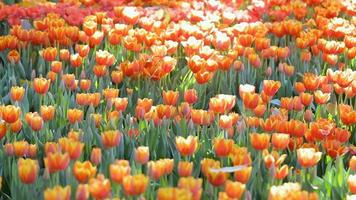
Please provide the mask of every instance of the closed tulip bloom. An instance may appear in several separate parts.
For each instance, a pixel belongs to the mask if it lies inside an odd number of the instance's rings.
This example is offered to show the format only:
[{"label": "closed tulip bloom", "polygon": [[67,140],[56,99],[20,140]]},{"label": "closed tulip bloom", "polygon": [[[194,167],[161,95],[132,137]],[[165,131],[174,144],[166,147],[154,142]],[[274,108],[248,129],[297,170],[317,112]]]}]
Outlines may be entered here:
[{"label": "closed tulip bloom", "polygon": [[42,105],[40,108],[40,113],[44,121],[49,121],[53,119],[55,114],[55,107],[53,106],[46,106]]},{"label": "closed tulip bloom", "polygon": [[356,175],[350,175],[348,178],[347,182],[348,182],[349,189],[352,194],[356,194]]},{"label": "closed tulip bloom", "polygon": [[176,146],[179,153],[183,156],[189,156],[193,154],[194,154],[197,149],[198,145],[198,138],[195,136],[194,136],[191,135],[186,138],[180,137],[182,136],[177,136],[176,139]]},{"label": "closed tulip bloom", "polygon": [[0,142],[1,140],[6,134],[7,130],[6,123],[4,121],[0,121]]},{"label": "closed tulip bloom", "polygon": [[245,184],[243,184],[239,182],[235,182],[228,180],[225,185],[225,191],[227,195],[231,198],[233,198],[240,199],[245,190]]},{"label": "closed tulip bloom", "polygon": [[252,170],[252,169],[251,165],[250,167],[247,167],[241,170],[235,172],[234,175],[236,181],[246,184],[249,180]]},{"label": "closed tulip bloom", "polygon": [[71,187],[69,185],[64,187],[58,186],[58,185],[52,188],[47,188],[44,192],[44,200],[70,200],[71,198]]},{"label": "closed tulip bloom", "polygon": [[178,175],[181,177],[186,177],[191,176],[193,169],[193,163],[191,162],[184,161],[180,161],[178,164]]},{"label": "closed tulip bloom", "polygon": [[104,131],[101,135],[101,137],[103,144],[105,148],[112,148],[118,146],[120,143],[121,142],[122,134],[120,131],[116,130],[111,130],[109,131]]},{"label": "closed tulip bloom", "polygon": [[89,184],[89,191],[93,198],[94,197],[96,199],[101,199],[110,198],[111,194],[111,184],[109,180],[110,179],[106,179],[103,174],[98,174],[96,178],[94,178],[90,179]]},{"label": "closed tulip bloom", "polygon": [[119,184],[122,184],[123,178],[131,174],[131,169],[128,163],[126,164],[124,164],[119,162],[115,162],[111,164],[110,165],[109,170],[111,179],[115,182]]},{"label": "closed tulip bloom", "polygon": [[67,114],[67,118],[71,124],[73,124],[77,122],[80,122],[82,120],[83,116],[83,111],[78,109],[68,109]]},{"label": "closed tulip bloom", "polygon": [[202,192],[202,180],[201,178],[187,177],[180,177],[178,183],[178,188],[183,188],[189,190],[192,194],[192,199],[195,200],[200,200]]},{"label": "closed tulip bloom", "polygon": [[163,95],[163,100],[164,104],[169,105],[175,106],[177,103],[179,97],[179,93],[178,91],[174,91],[168,90],[170,91],[163,91],[162,97]]},{"label": "closed tulip bloom", "polygon": [[89,182],[88,181],[89,179],[94,177],[96,173],[97,170],[95,166],[94,167],[90,161],[79,162],[81,161],[77,161],[74,163],[73,170],[73,174],[78,181],[78,182],[83,183]]},{"label": "closed tulip bloom", "polygon": [[44,159],[45,166],[49,171],[49,173],[55,173],[55,172],[64,170],[68,167],[70,160],[69,154],[67,153],[61,154],[63,153],[57,152],[53,153],[49,153]]},{"label": "closed tulip bloom", "polygon": [[18,120],[21,113],[21,109],[19,107],[11,105],[6,105],[8,106],[3,107],[1,114],[2,119],[7,123],[11,123],[9,124],[16,122]]},{"label": "closed tulip bloom", "polygon": [[139,174],[131,176],[131,175],[126,176],[123,180],[122,186],[124,191],[126,195],[133,196],[137,196],[143,194],[146,190],[149,182],[148,177],[142,174]]},{"label": "closed tulip bloom", "polygon": [[21,119],[19,119],[15,122],[10,124],[12,125],[10,125],[12,133],[18,133],[22,128],[22,123]]},{"label": "closed tulip bloom", "polygon": [[213,147],[215,152],[217,156],[222,157],[228,156],[230,153],[232,149],[234,142],[234,141],[230,139],[218,138],[213,140]]},{"label": "closed tulip bloom", "polygon": [[224,172],[216,172],[211,170],[216,168],[210,168],[208,171],[207,178],[210,184],[216,187],[223,185],[226,181],[228,177],[228,174]]},{"label": "closed tulip bloom", "polygon": [[314,148],[301,148],[297,150],[297,156],[299,164],[303,167],[307,168],[315,166],[319,161],[321,158],[322,153],[320,152],[316,152]]},{"label": "closed tulip bloom", "polygon": [[38,131],[42,129],[44,123],[42,118],[37,112],[35,113],[30,113],[26,114],[26,120],[28,124],[31,128],[34,131]]},{"label": "closed tulip bloom", "polygon": [[289,134],[275,133],[273,134],[272,135],[272,144],[275,149],[279,150],[283,150],[288,147],[290,136]]},{"label": "closed tulip bloom", "polygon": [[96,147],[94,147],[91,152],[90,159],[90,161],[96,165],[100,165],[98,164],[101,163],[102,159],[102,153],[100,148]]},{"label": "closed tulip bloom", "polygon": [[349,161],[349,168],[350,170],[355,172],[356,170],[356,156],[352,156],[350,160]]},{"label": "closed tulip bloom", "polygon": [[142,164],[142,165],[147,163],[149,159],[149,148],[145,146],[139,146],[139,147],[135,149],[135,161],[141,164]]},{"label": "closed tulip bloom", "polygon": [[13,86],[12,88],[11,86],[10,95],[12,100],[15,101],[19,102],[22,101],[23,97],[24,97],[25,89],[23,87]]},{"label": "closed tulip bloom", "polygon": [[13,143],[13,148],[15,156],[19,157],[28,156],[29,150],[29,143],[26,141],[16,141],[14,142]]},{"label": "closed tulip bloom", "polygon": [[85,200],[89,199],[90,194],[89,192],[89,188],[88,184],[79,184],[77,188],[76,194],[75,197],[76,200]]},{"label": "closed tulip bloom", "polygon": [[42,95],[46,94],[48,92],[50,85],[50,81],[51,83],[50,79],[40,78],[35,78],[33,81],[33,87],[35,92]]},{"label": "closed tulip bloom", "polygon": [[173,200],[177,199],[182,200],[190,200],[192,199],[192,195],[190,191],[185,189],[175,188],[169,187],[165,187],[167,188],[159,188],[157,192],[157,200]]},{"label": "closed tulip bloom", "polygon": [[192,104],[196,103],[198,99],[197,92],[195,89],[188,89],[190,90],[186,90],[184,93],[184,101],[185,101],[190,104]]},{"label": "closed tulip bloom", "polygon": [[20,53],[16,50],[11,50],[7,55],[7,59],[10,63],[15,64],[19,62],[20,60]]},{"label": "closed tulip bloom", "polygon": [[50,62],[55,60],[57,55],[57,49],[54,47],[49,47],[44,49],[43,48],[40,52],[41,57],[42,56],[44,60]]},{"label": "closed tulip bloom", "polygon": [[28,158],[26,159],[20,158],[18,161],[18,171],[19,177],[22,183],[29,184],[31,184],[35,182],[37,178],[39,169],[38,162],[37,160],[33,160]]},{"label": "closed tulip bloom", "polygon": [[261,134],[255,133],[251,133],[250,136],[251,144],[254,149],[259,150],[263,150],[268,148],[269,147],[270,139],[270,135],[266,133]]}]

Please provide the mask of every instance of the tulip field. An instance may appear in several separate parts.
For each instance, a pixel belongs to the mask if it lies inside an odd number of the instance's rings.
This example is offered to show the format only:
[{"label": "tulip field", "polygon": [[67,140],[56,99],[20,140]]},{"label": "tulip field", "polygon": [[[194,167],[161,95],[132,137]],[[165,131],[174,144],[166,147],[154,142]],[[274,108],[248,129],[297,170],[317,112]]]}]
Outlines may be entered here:
[{"label": "tulip field", "polygon": [[356,200],[356,2],[352,0],[113,0],[0,0],[0,199],[28,200],[111,199],[142,200],[227,200],[231,199],[256,200]]}]

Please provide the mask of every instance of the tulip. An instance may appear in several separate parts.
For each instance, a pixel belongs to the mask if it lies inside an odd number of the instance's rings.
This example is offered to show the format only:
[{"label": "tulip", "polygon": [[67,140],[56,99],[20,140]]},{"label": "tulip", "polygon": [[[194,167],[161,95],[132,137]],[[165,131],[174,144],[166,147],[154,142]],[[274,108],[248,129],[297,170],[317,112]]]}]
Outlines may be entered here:
[{"label": "tulip", "polygon": [[111,130],[109,131],[104,131],[101,135],[101,137],[103,144],[105,148],[112,148],[118,146],[120,143],[121,142],[122,134],[120,131],[116,130]]},{"label": "tulip", "polygon": [[242,195],[244,192],[245,188],[245,184],[243,184],[239,182],[235,182],[228,180],[225,185],[225,191],[227,195],[231,198],[233,198],[240,199]]},{"label": "tulip", "polygon": [[167,188],[159,188],[157,192],[157,200],[170,200],[175,199],[188,200],[192,199],[192,195],[190,191],[186,189],[175,188],[169,187],[165,187]]},{"label": "tulip", "polygon": [[73,170],[73,174],[78,181],[78,182],[83,183],[89,182],[88,181],[89,179],[94,177],[96,173],[97,170],[95,166],[92,165],[90,161],[80,162],[81,161],[77,161],[74,163]]},{"label": "tulip", "polygon": [[109,180],[104,177],[104,175],[100,174],[98,174],[96,178],[94,178],[90,179],[89,184],[89,191],[92,196],[96,199],[101,199],[110,198],[111,192],[111,184]]},{"label": "tulip", "polygon": [[13,123],[17,121],[18,120],[20,116],[21,110],[19,107],[11,105],[6,105],[8,106],[3,107],[2,112],[2,118],[5,122],[9,123]]},{"label": "tulip", "polygon": [[115,182],[119,184],[122,184],[123,178],[131,174],[131,169],[128,162],[119,162],[117,161],[111,164],[110,165],[109,170],[111,179]]},{"label": "tulip", "polygon": [[33,81],[33,87],[35,92],[42,95],[46,94],[49,89],[50,85],[50,81],[51,82],[49,79],[41,78],[35,78]]},{"label": "tulip", "polygon": [[49,173],[54,173],[58,171],[64,170],[68,167],[70,160],[69,154],[67,153],[61,154],[63,153],[57,152],[53,153],[49,153],[44,159],[45,167],[48,169]]},{"label": "tulip", "polygon": [[11,86],[10,95],[12,100],[15,101],[19,102],[22,101],[23,97],[24,97],[25,89],[23,87],[13,86],[12,88]]},{"label": "tulip", "polygon": [[98,164],[101,163],[102,157],[101,149],[97,147],[94,147],[91,152],[90,159],[90,161],[96,165],[100,165]]},{"label": "tulip", "polygon": [[254,149],[259,150],[263,150],[268,148],[269,146],[270,135],[266,133],[261,134],[255,133],[251,133],[250,136],[251,144]]},{"label": "tulip", "polygon": [[148,177],[145,177],[147,176],[140,174],[132,175],[134,176],[129,175],[124,177],[122,185],[125,194],[132,196],[137,196],[142,194],[145,192],[149,182]]},{"label": "tulip", "polygon": [[142,165],[146,164],[148,162],[149,158],[149,148],[144,146],[139,146],[139,147],[135,149],[135,161],[141,164]]},{"label": "tulip", "polygon": [[44,192],[44,200],[55,200],[53,199],[60,200],[70,200],[71,198],[71,188],[69,185],[65,187],[58,186],[52,187],[54,188],[47,188]]},{"label": "tulip", "polygon": [[42,105],[40,108],[40,113],[42,117],[43,120],[45,121],[49,121],[53,119],[55,114],[55,107],[53,106],[46,106]]},{"label": "tulip", "polygon": [[68,109],[67,114],[68,121],[72,124],[74,124],[81,121],[83,117],[83,111],[78,109]]},{"label": "tulip", "polygon": [[222,157],[228,156],[232,150],[232,147],[234,143],[234,141],[230,139],[218,138],[213,140],[213,147],[215,152],[217,156]]},{"label": "tulip", "polygon": [[75,197],[76,200],[85,200],[89,199],[90,194],[89,192],[89,188],[88,184],[79,184],[77,188],[76,194]]},{"label": "tulip", "polygon": [[14,153],[17,157],[21,157],[26,156],[28,155],[29,147],[29,143],[26,141],[16,141],[14,142],[13,143],[13,147]]},{"label": "tulip", "polygon": [[178,183],[178,188],[183,188],[189,190],[192,194],[192,199],[195,200],[200,200],[202,192],[202,179],[196,179],[192,177],[180,177]]},{"label": "tulip", "polygon": [[288,134],[281,134],[275,133],[273,134],[272,135],[272,144],[275,149],[279,150],[283,150],[288,147],[290,135]]},{"label": "tulip", "polygon": [[18,171],[19,177],[22,183],[27,184],[31,184],[35,182],[36,181],[39,169],[38,162],[37,160],[27,159],[20,158],[18,162]]},{"label": "tulip", "polygon": [[193,164],[192,162],[180,161],[178,164],[178,175],[181,177],[186,177],[191,176],[193,169]]},{"label": "tulip", "polygon": [[319,161],[321,158],[322,153],[320,152],[316,152],[315,149],[311,148],[301,148],[297,150],[297,156],[299,164],[303,167],[307,168],[315,166]]},{"label": "tulip", "polygon": [[189,156],[193,154],[194,154],[197,149],[198,145],[198,138],[190,135],[186,139],[180,136],[177,136],[175,142],[176,140],[176,144],[177,150],[182,156]]},{"label": "tulip", "polygon": [[347,180],[347,181],[349,188],[349,189],[352,194],[356,194],[356,175],[350,175]]}]

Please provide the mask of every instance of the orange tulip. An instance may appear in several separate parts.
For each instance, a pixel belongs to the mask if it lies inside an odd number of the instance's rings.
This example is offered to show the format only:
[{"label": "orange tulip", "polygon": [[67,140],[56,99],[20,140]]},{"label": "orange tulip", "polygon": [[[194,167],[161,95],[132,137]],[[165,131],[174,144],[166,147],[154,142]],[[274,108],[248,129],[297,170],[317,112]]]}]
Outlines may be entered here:
[{"label": "orange tulip", "polygon": [[132,196],[137,196],[142,194],[145,192],[148,185],[149,181],[147,176],[140,174],[138,174],[133,176],[129,175],[125,177],[124,177],[122,185],[125,194]]},{"label": "orange tulip", "polygon": [[349,189],[352,194],[356,194],[356,175],[350,175],[348,178],[347,182],[348,182]]},{"label": "orange tulip", "polygon": [[83,111],[78,109],[68,109],[67,114],[68,121],[72,124],[74,124],[81,121],[83,117]]},{"label": "orange tulip", "polygon": [[115,163],[110,164],[109,170],[111,179],[115,182],[119,184],[122,184],[123,178],[131,174],[131,169],[129,163],[127,162],[121,161],[123,162],[117,161],[113,162]]},{"label": "orange tulip", "polygon": [[301,166],[306,168],[315,166],[319,161],[321,158],[322,153],[320,152],[316,152],[314,148],[301,148],[297,150],[297,155],[298,161]]},{"label": "orange tulip", "polygon": [[75,197],[76,200],[85,200],[89,199],[90,194],[89,192],[89,188],[88,184],[79,184],[77,188],[76,194]]},{"label": "orange tulip", "polygon": [[269,146],[270,139],[270,135],[266,133],[261,134],[255,133],[251,133],[250,135],[251,145],[252,145],[254,149],[259,150],[263,150],[268,148]]},{"label": "orange tulip", "polygon": [[89,191],[93,198],[94,197],[96,199],[101,199],[110,198],[111,194],[111,184],[109,180],[110,179],[106,179],[103,174],[98,174],[96,178],[93,178],[89,180]]},{"label": "orange tulip", "polygon": [[277,168],[274,176],[277,180],[283,180],[288,174],[289,170],[288,165],[284,165],[280,168]]},{"label": "orange tulip", "polygon": [[203,158],[205,159],[201,160],[201,169],[202,173],[206,176],[208,176],[208,174],[210,170],[210,168],[216,168],[214,169],[220,168],[220,162],[209,158]]},{"label": "orange tulip", "polygon": [[2,114],[1,116],[3,120],[7,123],[11,123],[10,124],[15,122],[19,119],[21,112],[20,108],[16,106],[10,105],[6,105],[8,106],[3,107],[1,113]]},{"label": "orange tulip", "polygon": [[174,91],[168,90],[170,91],[163,91],[162,97],[163,95],[163,100],[164,104],[169,105],[175,106],[177,103],[179,97],[179,93],[178,91]]},{"label": "orange tulip", "polygon": [[315,74],[311,73],[305,73],[303,77],[303,81],[304,85],[307,90],[314,91],[318,88],[320,83],[319,82],[319,76],[318,78]]},{"label": "orange tulip", "polygon": [[228,180],[225,185],[225,191],[227,195],[231,198],[233,198],[240,199],[242,195],[244,192],[245,188],[245,184],[243,184],[239,182],[235,182]]},{"label": "orange tulip", "polygon": [[186,189],[178,188],[166,187],[164,188],[159,188],[157,192],[157,200],[174,200],[178,199],[183,200],[190,200],[192,199],[192,195],[190,191]]},{"label": "orange tulip", "polygon": [[230,139],[218,138],[213,140],[213,147],[215,152],[217,156],[222,157],[228,156],[231,153],[233,144],[234,144],[234,141]]},{"label": "orange tulip", "polygon": [[178,175],[181,177],[186,177],[191,176],[193,169],[193,163],[191,162],[184,161],[180,161],[178,164]]},{"label": "orange tulip", "polygon": [[49,173],[54,173],[58,171],[64,170],[68,167],[70,160],[69,154],[67,153],[61,154],[63,153],[57,152],[53,153],[49,153],[44,159],[45,167],[48,169]]},{"label": "orange tulip", "polygon": [[121,142],[122,134],[120,131],[116,130],[109,130],[111,131],[106,131],[102,132],[101,137],[103,144],[105,148],[112,148],[118,146],[120,143]]},{"label": "orange tulip", "polygon": [[126,108],[128,104],[128,98],[124,97],[126,98],[115,98],[113,101],[114,105],[116,110],[119,111],[124,112],[122,111],[126,110]]},{"label": "orange tulip", "polygon": [[245,107],[251,109],[255,109],[257,107],[260,100],[260,96],[258,94],[249,92],[244,92],[241,97]]},{"label": "orange tulip", "polygon": [[275,149],[279,150],[283,150],[288,147],[290,136],[289,134],[278,133],[274,133],[273,135],[272,133],[272,144]]},{"label": "orange tulip", "polygon": [[55,60],[57,55],[57,49],[53,47],[49,47],[44,49],[43,48],[40,52],[41,57],[42,56],[44,60],[50,62]]},{"label": "orange tulip", "polygon": [[19,102],[22,101],[23,97],[24,97],[25,89],[23,87],[13,86],[12,88],[11,86],[10,95],[12,100],[15,101]]},{"label": "orange tulip", "polygon": [[187,103],[192,104],[196,103],[198,99],[197,92],[195,89],[188,89],[190,90],[186,90],[184,93],[184,99]]},{"label": "orange tulip", "polygon": [[116,71],[112,71],[111,74],[111,78],[112,82],[116,84],[120,84],[122,81],[124,77],[124,75],[122,71],[120,70],[114,70]]},{"label": "orange tulip", "polygon": [[356,171],[356,156],[352,156],[349,161],[349,169],[352,171]]},{"label": "orange tulip", "polygon": [[78,182],[82,183],[86,183],[89,179],[95,176],[97,170],[95,166],[92,166],[91,162],[89,161],[82,162],[78,161],[77,160],[74,164],[73,169],[73,174],[78,181]]},{"label": "orange tulip", "polygon": [[264,80],[263,83],[263,90],[266,95],[270,96],[274,96],[277,92],[281,86],[281,85],[280,81],[268,80]]},{"label": "orange tulip", "polygon": [[56,186],[52,188],[47,188],[44,192],[44,200],[70,200],[71,198],[71,188],[69,185],[65,187],[57,186]]},{"label": "orange tulip", "polygon": [[176,139],[176,146],[179,153],[183,156],[189,156],[193,154],[194,154],[197,149],[198,145],[198,138],[195,136],[189,135],[186,139],[180,136],[177,136]]},{"label": "orange tulip", "polygon": [[181,177],[180,179],[179,177],[178,186],[179,188],[183,188],[189,190],[192,194],[192,199],[195,200],[200,200],[202,192],[202,179],[196,179],[192,177]]},{"label": "orange tulip", "polygon": [[33,87],[36,93],[43,95],[46,94],[49,89],[50,85],[50,81],[51,82],[49,79],[41,78],[35,78],[33,81]]},{"label": "orange tulip", "polygon": [[26,156],[29,154],[29,143],[26,141],[17,141],[13,142],[13,147],[14,153],[17,157],[21,157]]},{"label": "orange tulip", "polygon": [[40,113],[44,121],[49,121],[53,119],[55,114],[55,107],[53,106],[46,106],[42,105],[40,108]]},{"label": "orange tulip", "polygon": [[57,74],[61,72],[62,70],[62,62],[58,61],[53,61],[51,64],[51,71],[52,71]]},{"label": "orange tulip", "polygon": [[228,176],[229,175],[224,172],[216,172],[211,170],[216,168],[210,168],[208,171],[207,178],[210,184],[216,187],[223,185],[226,181],[228,177]]},{"label": "orange tulip", "polygon": [[235,172],[234,175],[236,181],[246,184],[249,180],[252,170],[252,169],[251,165],[250,167],[245,168],[241,170]]},{"label": "orange tulip", "polygon": [[37,160],[27,159],[20,158],[18,161],[18,169],[19,177],[22,183],[29,184],[31,184],[35,182],[36,181],[39,169],[38,162]]},{"label": "orange tulip", "polygon": [[20,60],[20,55],[18,51],[16,50],[12,50],[8,52],[7,57],[8,61],[13,64],[15,64],[19,62]]},{"label": "orange tulip", "polygon": [[90,161],[96,165],[100,165],[98,164],[101,163],[102,157],[101,149],[97,147],[94,147],[91,152],[90,159]]},{"label": "orange tulip", "polygon": [[143,165],[147,163],[149,159],[149,148],[145,146],[139,146],[139,147],[135,149],[135,161]]}]

